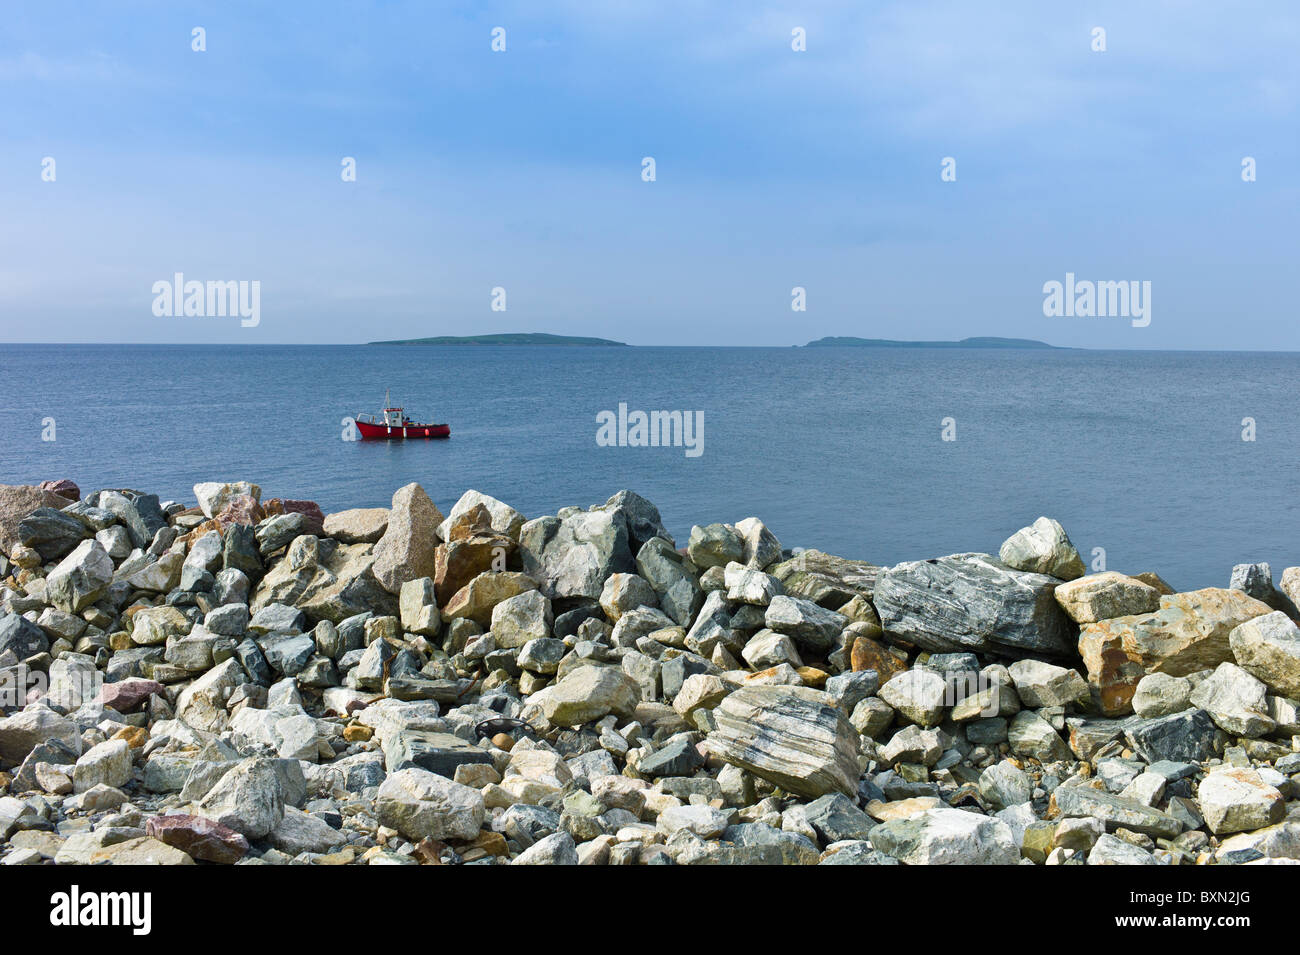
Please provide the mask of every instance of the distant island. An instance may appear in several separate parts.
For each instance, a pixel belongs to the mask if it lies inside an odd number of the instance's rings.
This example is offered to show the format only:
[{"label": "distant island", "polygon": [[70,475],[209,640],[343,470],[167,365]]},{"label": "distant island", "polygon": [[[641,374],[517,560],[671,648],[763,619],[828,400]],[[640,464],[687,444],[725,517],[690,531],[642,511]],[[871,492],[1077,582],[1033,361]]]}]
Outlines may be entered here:
[{"label": "distant island", "polygon": [[994,349],[1058,349],[1058,347],[1040,341],[1024,339],[992,337],[972,337],[956,341],[907,341],[830,336],[809,342],[805,347],[868,347],[891,348],[971,348]]},{"label": "distant island", "polygon": [[366,343],[373,345],[552,345],[575,346],[614,346],[629,347],[626,343],[598,338],[568,336],[543,333],[510,333],[468,336],[445,336],[400,340],[376,341]]}]

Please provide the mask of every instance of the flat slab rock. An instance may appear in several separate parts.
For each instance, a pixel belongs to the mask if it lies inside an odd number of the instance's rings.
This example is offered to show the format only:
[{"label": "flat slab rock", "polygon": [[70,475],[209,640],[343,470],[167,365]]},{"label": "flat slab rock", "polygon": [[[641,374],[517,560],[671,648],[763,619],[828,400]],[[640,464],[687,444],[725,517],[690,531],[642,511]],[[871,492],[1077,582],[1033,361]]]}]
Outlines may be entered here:
[{"label": "flat slab rock", "polygon": [[991,817],[954,808],[935,808],[885,822],[870,831],[870,842],[877,850],[908,865],[1017,865],[1021,856],[1012,830],[1006,823]]},{"label": "flat slab rock", "polygon": [[794,794],[814,798],[836,790],[854,798],[860,773],[858,735],[843,712],[816,699],[820,694],[791,687],[753,686],[734,691],[712,712],[718,728],[707,737],[707,746],[713,754]]},{"label": "flat slab rock", "polygon": [[1076,627],[1054,599],[1054,591],[1060,580],[1046,575],[1015,570],[988,554],[966,553],[931,560],[902,563],[882,571],[876,583],[873,600],[884,630],[933,653],[967,650],[1020,657],[1027,652],[1063,657],[1074,653]]}]

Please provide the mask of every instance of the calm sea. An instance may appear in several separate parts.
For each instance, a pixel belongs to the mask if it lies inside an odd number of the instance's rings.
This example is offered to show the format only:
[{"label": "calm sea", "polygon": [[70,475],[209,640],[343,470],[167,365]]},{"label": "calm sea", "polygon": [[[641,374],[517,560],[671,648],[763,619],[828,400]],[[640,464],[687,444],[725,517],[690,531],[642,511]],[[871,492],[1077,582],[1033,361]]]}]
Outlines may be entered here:
[{"label": "calm sea", "polygon": [[[784,543],[887,563],[973,550],[996,551],[1003,538],[1043,513],[1060,519],[1087,560],[1103,547],[1108,570],[1157,571],[1179,589],[1226,584],[1232,563],[1267,559],[1275,571],[1300,563],[1300,403],[1300,354],[868,349],[281,346],[0,346],[0,484],[70,477],[83,488],[131,487],[190,502],[195,481],[245,479],[261,484],[265,495],[314,499],[326,510],[387,504],[396,487],[418,480],[444,512],[467,487],[498,496],[530,517],[602,501],[623,487],[653,499],[682,545],[692,524],[760,516]],[[622,403],[630,410],[704,412],[703,454],[689,458],[682,447],[598,447],[596,415]],[[414,419],[450,423],[450,441],[346,442],[341,419],[381,408],[386,386]],[[1254,419],[1255,441],[1243,441],[1244,418]],[[57,440],[42,441],[50,417]]]}]

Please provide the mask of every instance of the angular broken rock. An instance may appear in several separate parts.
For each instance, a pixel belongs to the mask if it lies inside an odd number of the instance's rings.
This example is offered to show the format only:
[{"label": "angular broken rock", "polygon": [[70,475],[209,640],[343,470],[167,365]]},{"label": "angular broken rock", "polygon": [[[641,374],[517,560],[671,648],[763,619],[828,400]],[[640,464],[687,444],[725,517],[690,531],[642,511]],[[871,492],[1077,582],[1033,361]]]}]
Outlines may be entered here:
[{"label": "angular broken rock", "polygon": [[640,692],[634,681],[619,669],[603,666],[584,666],[569,673],[556,684],[544,691],[543,712],[549,722],[563,726],[577,726],[600,719],[611,713],[623,717],[630,716],[640,698]]},{"label": "angular broken rock", "polygon": [[409,768],[389,774],[379,788],[375,803],[376,814],[380,822],[394,829],[413,841],[431,838],[436,840],[451,839],[469,840],[477,836],[482,824],[485,810],[483,797],[480,792],[423,769]]},{"label": "angular broken rock", "polygon": [[1180,712],[1188,708],[1192,689],[1192,683],[1184,677],[1173,677],[1163,673],[1152,673],[1141,678],[1132,699],[1132,707],[1137,716],[1144,718],[1156,718]]},{"label": "angular broken rock", "polygon": [[481,506],[487,511],[492,530],[514,541],[518,541],[525,519],[521,513],[508,505],[493,497],[472,489],[464,492],[437,530],[442,540],[448,540],[452,526],[471,509]]},{"label": "angular broken rock", "polygon": [[1135,800],[1083,785],[1059,786],[1052,795],[1052,803],[1063,817],[1091,817],[1100,820],[1109,832],[1122,828],[1160,838],[1173,838],[1183,830],[1183,823],[1178,819]]},{"label": "angular broken rock", "polygon": [[1229,644],[1237,664],[1263,682],[1275,692],[1290,698],[1300,698],[1300,628],[1282,611],[1273,611],[1239,625],[1229,633]]},{"label": "angular broken rock", "polygon": [[551,602],[538,590],[529,590],[498,603],[492,610],[490,630],[498,646],[504,648],[518,648],[533,640],[548,638],[551,632],[552,615]]},{"label": "angular broken rock", "polygon": [[585,597],[599,600],[606,579],[613,573],[635,571],[626,525],[606,510],[576,512],[565,517],[549,516],[538,518],[523,524],[519,532],[519,549],[524,572],[537,581],[539,590],[548,598]]},{"label": "angular broken rock", "polygon": [[1269,734],[1276,724],[1268,712],[1266,685],[1235,664],[1225,662],[1195,687],[1190,697],[1191,704],[1208,712],[1217,725],[1229,733],[1253,738]]},{"label": "angular broken rock", "polygon": [[536,582],[530,577],[522,573],[505,571],[501,572],[488,572],[480,574],[456,592],[442,608],[442,620],[448,623],[459,618],[467,618],[484,627],[490,627],[493,610],[501,602],[517,595],[536,589]]},{"label": "angular broken rock", "polygon": [[903,672],[886,682],[879,690],[879,698],[913,722],[923,727],[936,726],[941,722],[945,708],[950,702],[948,684],[941,674],[927,670],[915,669]]},{"label": "angular broken rock", "polygon": [[808,600],[783,595],[773,596],[764,614],[764,622],[767,628],[789,636],[802,646],[813,652],[824,653],[833,647],[840,633],[849,622],[847,618],[837,612],[825,609]]},{"label": "angular broken rock", "polygon": [[125,785],[131,778],[133,752],[129,744],[124,739],[110,739],[96,745],[81,756],[75,765],[74,784],[76,793],[84,793],[100,784],[116,788]]},{"label": "angular broken rock", "polygon": [[1020,699],[1025,706],[1031,708],[1062,705],[1088,699],[1088,686],[1082,676],[1075,670],[1038,661],[1026,659],[1014,662],[1007,667]]},{"label": "angular broken rock", "polygon": [[259,501],[262,492],[260,486],[247,482],[205,482],[194,485],[193,489],[198,505],[204,516],[210,519],[215,518],[233,498],[245,496],[251,497],[255,501]]},{"label": "angular broken rock", "polygon": [[1020,854],[1012,830],[1001,820],[960,809],[934,808],[902,818],[892,819],[873,828],[869,834],[872,847],[908,865],[1014,865],[1019,862]]},{"label": "angular broken rock", "polygon": [[112,560],[99,542],[93,538],[81,542],[46,578],[48,600],[56,607],[68,613],[78,613],[96,601],[112,581],[114,568]]},{"label": "angular broken rock", "polygon": [[1203,762],[1222,752],[1226,737],[1206,711],[1194,707],[1163,717],[1125,724],[1124,734],[1131,748],[1148,764],[1164,760],[1175,762]]},{"label": "angular broken rock", "polygon": [[222,776],[197,805],[196,812],[253,840],[264,838],[279,825],[284,815],[285,802],[280,773],[275,760],[260,758],[249,758],[238,763]]},{"label": "angular broken rock", "polygon": [[399,608],[402,626],[405,631],[426,636],[437,636],[441,626],[441,617],[437,604],[433,579],[427,577],[423,577],[404,582],[399,593]]},{"label": "angular broken rock", "polygon": [[867,622],[879,624],[869,602],[882,568],[864,561],[847,559],[815,550],[807,549],[769,568],[772,575],[780,581],[786,593],[812,601],[820,605],[850,615],[845,605],[856,597],[865,605]]},{"label": "angular broken rock", "polygon": [[908,562],[883,570],[875,585],[874,602],[884,630],[932,652],[966,650],[1020,656],[1026,651],[1052,656],[1068,656],[1073,654],[1075,627],[1054,599],[1053,593],[1060,580],[1042,574],[1019,571],[986,554],[966,553],[925,561]]},{"label": "angular broken rock", "polygon": [[345,544],[372,543],[378,542],[386,532],[389,516],[389,508],[358,508],[335,512],[325,516],[323,527],[324,536],[335,539]]},{"label": "angular broken rock", "polygon": [[681,557],[667,540],[657,537],[646,542],[636,554],[636,570],[653,588],[658,598],[660,608],[678,625],[689,627],[705,599],[696,577],[686,568]]},{"label": "angular broken rock", "polygon": [[398,602],[373,576],[375,560],[370,544],[344,544],[333,548],[323,560],[319,539],[305,534],[291,543],[285,556],[261,580],[249,606],[255,612],[273,603],[294,605],[315,622],[324,619],[337,623],[353,615],[368,611],[385,614],[397,614]]},{"label": "angular broken rock", "polygon": [[1020,570],[1049,575],[1060,580],[1072,580],[1083,575],[1085,570],[1082,559],[1060,523],[1048,517],[1040,517],[1033,524],[1018,531],[1004,542],[999,551],[999,559],[1008,566]]},{"label": "angular broken rock", "polygon": [[1216,835],[1255,830],[1280,822],[1285,814],[1285,800],[1277,789],[1264,781],[1255,769],[1233,767],[1214,770],[1199,783],[1198,803],[1207,827]]},{"label": "angular broken rock", "polygon": [[1233,660],[1228,635],[1239,625],[1270,612],[1268,606],[1240,591],[1209,588],[1162,596],[1158,612],[1115,618],[1082,626],[1077,646],[1087,668],[1089,683],[1097,689],[1103,711],[1108,715],[1122,715],[1129,711],[1136,685],[1147,672],[1161,672],[1180,677]]},{"label": "angular broken rock", "polygon": [[1056,587],[1055,598],[1070,617],[1080,624],[1093,623],[1101,620],[1150,612],[1158,609],[1161,595],[1159,590],[1142,581],[1114,572],[1108,571],[1077,578]]},{"label": "angular broken rock", "polygon": [[715,523],[704,526],[696,525],[691,528],[687,551],[688,555],[694,564],[702,570],[714,567],[724,567],[731,562],[739,562],[743,561],[744,545],[742,539],[734,527],[720,523]]},{"label": "angular broken rock", "polygon": [[712,713],[718,728],[707,736],[706,745],[713,755],[799,796],[817,797],[836,790],[855,798],[860,774],[858,736],[848,718],[836,708],[819,701],[820,694],[800,688],[771,686],[750,686],[730,693]]},{"label": "angular broken rock", "polygon": [[437,526],[442,523],[443,517],[419,483],[410,483],[394,493],[386,529],[383,536],[374,546],[373,575],[390,594],[398,594],[404,582],[422,577],[433,577],[435,570],[435,550],[438,543]]},{"label": "angular broken rock", "polygon": [[1048,762],[1069,758],[1069,749],[1054,727],[1033,710],[1022,710],[1010,721],[1007,732],[1009,745],[1012,752],[1018,755],[1028,756],[1043,762]]},{"label": "angular broken rock", "polygon": [[197,860],[223,864],[232,864],[239,861],[249,851],[249,842],[244,836],[234,830],[201,816],[183,813],[152,816],[146,822],[146,835],[182,851]]}]

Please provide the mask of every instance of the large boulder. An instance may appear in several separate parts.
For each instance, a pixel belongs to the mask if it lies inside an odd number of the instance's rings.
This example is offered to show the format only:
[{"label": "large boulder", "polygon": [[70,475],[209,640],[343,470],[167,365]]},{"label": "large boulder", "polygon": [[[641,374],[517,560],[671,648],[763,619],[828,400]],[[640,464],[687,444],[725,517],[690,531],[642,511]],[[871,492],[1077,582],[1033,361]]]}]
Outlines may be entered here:
[{"label": "large boulder", "polygon": [[517,541],[492,529],[488,509],[483,504],[477,504],[453,521],[442,524],[445,543],[436,548],[434,583],[438,601],[445,603],[459,590],[481,573],[489,571],[503,572],[509,569],[509,563],[517,549]]},{"label": "large boulder", "polygon": [[508,538],[513,541],[518,541],[525,519],[521,513],[493,497],[471,489],[463,493],[438,529],[439,535],[444,541],[450,539],[450,530],[466,513],[477,507],[483,507],[488,513],[491,530]]},{"label": "large boulder", "polygon": [[912,815],[888,820],[870,831],[870,840],[873,847],[907,865],[1013,865],[1019,862],[1020,854],[1013,831],[1006,823],[998,819],[959,809],[933,808]]},{"label": "large boulder", "polygon": [[158,530],[167,525],[166,518],[161,509],[157,495],[143,494],[139,492],[104,490],[95,495],[94,499],[98,507],[115,515],[128,532],[132,545],[136,547],[147,547]]},{"label": "large boulder", "polygon": [[1167,716],[1141,720],[1124,724],[1123,732],[1130,746],[1147,764],[1162,761],[1183,762],[1204,762],[1222,752],[1226,738],[1207,711],[1192,707]]},{"label": "large boulder", "polygon": [[78,724],[42,705],[35,705],[0,720],[0,762],[19,765],[39,744],[55,740],[75,756],[82,752],[82,741]]},{"label": "large boulder", "polygon": [[1263,682],[1276,693],[1295,699],[1300,699],[1300,629],[1283,611],[1272,611],[1241,624],[1229,632],[1229,645],[1237,664]]},{"label": "large boulder", "polygon": [[50,646],[49,638],[39,626],[16,613],[0,615],[0,654],[11,653],[17,660],[21,661],[49,650]]},{"label": "large boulder", "polygon": [[636,554],[636,571],[646,580],[656,593],[660,608],[680,626],[689,627],[704,601],[704,595],[695,576],[686,566],[681,556],[673,548],[671,543],[658,536],[646,542]]},{"label": "large boulder", "polygon": [[47,597],[55,607],[69,613],[77,613],[97,600],[112,581],[114,569],[112,560],[99,542],[93,538],[81,542],[51,573],[47,579]]},{"label": "large boulder", "polygon": [[966,650],[1020,656],[1027,652],[1053,656],[1071,656],[1076,628],[1054,600],[1054,589],[1061,581],[1047,575],[1016,570],[986,554],[968,553],[930,560],[903,563],[883,570],[876,582],[873,600],[884,630],[933,653]]},{"label": "large boulder", "polygon": [[849,622],[847,618],[837,612],[823,608],[810,600],[782,595],[778,595],[772,598],[765,611],[764,622],[767,628],[789,636],[805,648],[815,653],[825,653],[833,648],[841,632]]},{"label": "large boulder", "polygon": [[724,567],[729,563],[742,561],[744,550],[743,540],[733,526],[719,523],[702,526],[698,525],[692,526],[687,547],[687,553],[692,562],[702,570],[717,566]]},{"label": "large boulder", "polygon": [[250,497],[255,501],[259,501],[262,493],[260,486],[244,481],[237,482],[206,482],[195,484],[193,490],[199,507],[205,517],[212,519],[222,512],[233,498],[245,496]]},{"label": "large boulder", "polygon": [[374,548],[373,575],[390,594],[399,594],[402,583],[422,577],[433,577],[435,570],[435,553],[438,542],[437,527],[444,520],[442,515],[419,483],[411,483],[395,491],[385,533]]},{"label": "large boulder", "polygon": [[532,641],[549,637],[553,618],[550,601],[537,590],[529,590],[498,603],[492,610],[491,623],[491,632],[498,646],[506,648],[519,648]]},{"label": "large boulder", "polygon": [[0,485],[0,552],[10,554],[21,542],[18,529],[21,521],[34,511],[41,508],[60,509],[72,502],[47,488],[29,485]]},{"label": "large boulder", "polygon": [[265,838],[279,826],[284,817],[286,800],[277,759],[251,758],[242,761],[227,771],[196,806],[197,813],[252,840]]},{"label": "large boulder", "polygon": [[1235,664],[1224,662],[1210,676],[1197,684],[1190,696],[1191,704],[1208,712],[1216,724],[1230,734],[1254,738],[1271,733],[1276,725],[1268,710],[1266,685]]},{"label": "large boulder", "polygon": [[1122,828],[1149,835],[1153,837],[1173,838],[1183,830],[1183,824],[1179,819],[1136,800],[1082,784],[1057,787],[1051,798],[1051,803],[1063,817],[1080,817],[1097,819],[1111,832]]},{"label": "large boulder", "polygon": [[249,605],[254,612],[273,604],[295,605],[313,621],[328,620],[335,623],[354,615],[370,611],[382,616],[398,614],[398,601],[376,578],[373,572],[375,558],[369,544],[340,545],[329,549],[327,559],[321,559],[321,544],[313,535],[302,535],[290,544],[284,557],[261,579]]},{"label": "large boulder", "polygon": [[389,774],[380,785],[375,803],[376,816],[381,823],[396,830],[409,840],[418,841],[428,838],[438,840],[450,839],[469,840],[477,836],[483,821],[485,808],[482,794],[474,789],[423,769],[412,767]]},{"label": "large boulder", "polygon": [[478,575],[458,591],[442,606],[441,613],[444,623],[460,618],[467,618],[485,628],[490,626],[493,611],[498,604],[515,596],[536,589],[537,585],[534,579],[522,573],[512,572],[486,572]]},{"label": "large boulder", "polygon": [[611,574],[635,571],[626,523],[608,510],[577,511],[564,517],[546,516],[526,522],[519,531],[520,553],[524,572],[535,579],[543,595],[551,599],[583,597],[598,601],[605,581]]},{"label": "large boulder", "polygon": [[1198,803],[1207,828],[1216,835],[1257,830],[1280,822],[1285,814],[1285,799],[1275,787],[1265,782],[1258,771],[1247,767],[1224,767],[1211,772],[1200,782],[1198,790]]},{"label": "large boulder", "polygon": [[583,666],[569,673],[555,685],[543,691],[543,713],[549,722],[562,726],[577,726],[598,720],[611,713],[621,717],[630,717],[640,699],[640,691],[636,683],[620,669],[603,666]]},{"label": "large boulder", "polygon": [[1050,518],[1040,517],[1033,524],[1018,531],[1003,543],[999,552],[999,559],[1008,566],[1018,570],[1044,574],[1063,580],[1072,580],[1084,574],[1085,566],[1079,554],[1060,523]]},{"label": "large boulder", "polygon": [[769,568],[771,574],[781,581],[785,594],[806,599],[830,609],[843,611],[844,606],[855,597],[864,598],[868,608],[882,568],[864,561],[848,559],[809,549],[798,552],[792,557]]},{"label": "large boulder", "polygon": [[1234,566],[1230,576],[1229,588],[1240,590],[1265,603],[1275,610],[1281,611],[1294,619],[1300,617],[1300,611],[1290,597],[1284,592],[1277,589],[1273,584],[1270,564],[1266,562],[1249,564],[1239,564]]},{"label": "large boulder", "polygon": [[1120,617],[1083,625],[1077,646],[1086,666],[1090,684],[1096,689],[1103,712],[1114,717],[1129,712],[1138,681],[1148,672],[1162,672],[1174,676],[1183,676],[1233,660],[1229,637],[1233,628],[1270,612],[1269,606],[1240,591],[1210,588],[1201,590],[1162,596],[1159,610],[1153,613]]},{"label": "large boulder", "polygon": [[1160,604],[1160,591],[1147,583],[1125,575],[1108,571],[1078,578],[1059,585],[1055,591],[1055,598],[1070,617],[1080,624],[1093,623],[1102,620],[1156,611]]},{"label": "large boulder", "polygon": [[358,508],[334,512],[325,516],[323,523],[323,533],[325,537],[332,538],[346,544],[375,543],[381,539],[387,528],[389,516],[389,508]]},{"label": "large boulder", "polygon": [[230,724],[226,706],[228,699],[234,688],[248,680],[244,670],[236,659],[230,658],[210,669],[181,692],[176,705],[176,718],[194,729],[207,732],[217,733],[225,731]]},{"label": "large boulder", "polygon": [[634,554],[652,538],[658,537],[675,546],[672,536],[668,532],[661,519],[660,513],[654,504],[640,495],[626,489],[618,492],[609,498],[604,504],[591,509],[606,511],[626,525],[630,549]]},{"label": "large boulder", "polygon": [[17,536],[20,543],[34,549],[43,561],[60,560],[72,551],[82,540],[90,535],[89,529],[79,520],[55,508],[43,507],[30,513],[17,524]]},{"label": "large boulder", "polygon": [[717,728],[707,736],[707,748],[719,759],[750,772],[795,795],[814,798],[836,791],[855,798],[860,774],[858,734],[842,711],[824,702],[824,695],[797,687],[769,686],[748,686],[729,694],[712,712]]}]

